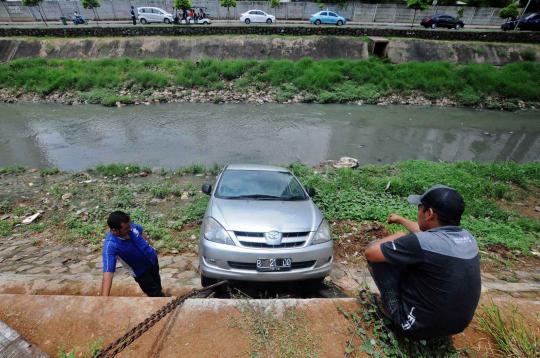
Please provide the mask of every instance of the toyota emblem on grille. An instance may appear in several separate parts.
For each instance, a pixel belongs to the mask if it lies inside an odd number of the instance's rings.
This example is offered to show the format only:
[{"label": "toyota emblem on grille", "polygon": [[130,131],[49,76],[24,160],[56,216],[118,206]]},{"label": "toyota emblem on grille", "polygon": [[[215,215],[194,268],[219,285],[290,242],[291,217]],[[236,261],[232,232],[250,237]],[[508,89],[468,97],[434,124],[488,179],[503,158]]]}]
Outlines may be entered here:
[{"label": "toyota emblem on grille", "polygon": [[273,245],[277,245],[281,244],[282,237],[282,233],[281,233],[277,231],[271,231],[266,233],[265,234],[265,238],[268,244]]}]

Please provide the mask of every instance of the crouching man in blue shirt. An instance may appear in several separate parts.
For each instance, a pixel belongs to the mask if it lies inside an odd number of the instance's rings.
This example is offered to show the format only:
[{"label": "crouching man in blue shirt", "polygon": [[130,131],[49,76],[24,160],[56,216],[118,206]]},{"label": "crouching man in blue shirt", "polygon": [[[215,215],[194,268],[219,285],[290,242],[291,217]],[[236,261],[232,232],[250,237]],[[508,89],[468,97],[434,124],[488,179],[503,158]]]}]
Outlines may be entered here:
[{"label": "crouching man in blue shirt", "polygon": [[115,271],[117,258],[121,261],[123,266],[130,271],[144,293],[150,297],[163,297],[157,254],[154,248],[149,244],[141,226],[131,222],[129,215],[121,211],[115,211],[110,214],[107,221],[110,231],[105,237],[103,251],[103,277],[101,291],[101,296],[109,296],[112,284],[113,276]]}]

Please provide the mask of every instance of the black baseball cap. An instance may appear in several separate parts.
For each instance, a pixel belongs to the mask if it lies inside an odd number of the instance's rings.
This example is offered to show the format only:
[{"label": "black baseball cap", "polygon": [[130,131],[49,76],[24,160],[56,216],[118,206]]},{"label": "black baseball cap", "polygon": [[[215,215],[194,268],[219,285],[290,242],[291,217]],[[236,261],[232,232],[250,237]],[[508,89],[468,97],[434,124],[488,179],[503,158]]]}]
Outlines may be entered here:
[{"label": "black baseball cap", "polygon": [[428,189],[427,191],[420,195],[409,195],[408,200],[409,204],[419,205],[421,204],[431,208],[437,213],[441,221],[455,223],[459,225],[461,217],[464,211],[465,205],[463,198],[456,190],[445,185],[437,184]]}]

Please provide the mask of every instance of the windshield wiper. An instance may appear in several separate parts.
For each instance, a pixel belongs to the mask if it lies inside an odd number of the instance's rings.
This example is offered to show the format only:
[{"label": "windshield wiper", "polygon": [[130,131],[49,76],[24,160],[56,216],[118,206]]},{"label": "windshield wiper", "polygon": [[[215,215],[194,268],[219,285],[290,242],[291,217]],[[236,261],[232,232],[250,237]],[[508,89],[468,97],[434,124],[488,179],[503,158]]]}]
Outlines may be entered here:
[{"label": "windshield wiper", "polygon": [[281,197],[281,200],[288,201],[294,201],[305,200],[306,198],[307,197],[297,196],[290,196],[288,197]]}]

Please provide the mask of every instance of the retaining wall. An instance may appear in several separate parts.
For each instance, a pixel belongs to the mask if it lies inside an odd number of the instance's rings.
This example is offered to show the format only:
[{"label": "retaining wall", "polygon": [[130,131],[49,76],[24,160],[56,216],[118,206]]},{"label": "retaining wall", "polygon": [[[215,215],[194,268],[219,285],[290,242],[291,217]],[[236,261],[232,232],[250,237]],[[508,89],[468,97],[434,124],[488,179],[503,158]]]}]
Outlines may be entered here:
[{"label": "retaining wall", "polygon": [[[247,59],[263,60],[268,58],[297,60],[307,56],[316,59],[337,59],[341,58],[359,60],[367,59],[374,50],[364,38],[328,36],[289,37],[271,36],[247,36],[161,37],[91,38],[82,39],[64,38],[50,38],[46,39],[34,38],[0,38],[0,61],[9,61],[14,59],[38,57],[47,58],[117,58],[121,57],[140,58],[169,58],[187,60],[197,60],[205,58],[211,58],[224,60]],[[411,61],[447,61],[455,63],[487,63],[497,65],[503,65],[510,62],[523,60],[524,56],[533,54],[540,61],[540,46],[527,44],[483,43],[476,42],[472,43],[410,39],[394,39],[389,39],[384,51],[391,62],[400,63]]]},{"label": "retaining wall", "polygon": [[318,35],[349,36],[355,37],[364,36],[391,37],[411,38],[437,40],[466,41],[506,42],[515,43],[540,43],[540,32],[464,31],[415,29],[415,30],[379,28],[344,27],[287,26],[196,26],[172,26],[95,27],[90,26],[72,27],[31,28],[17,27],[0,28],[0,37],[24,36],[43,37],[115,37],[138,36],[186,36],[209,35],[279,35],[302,36]]}]

